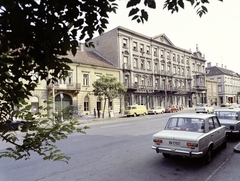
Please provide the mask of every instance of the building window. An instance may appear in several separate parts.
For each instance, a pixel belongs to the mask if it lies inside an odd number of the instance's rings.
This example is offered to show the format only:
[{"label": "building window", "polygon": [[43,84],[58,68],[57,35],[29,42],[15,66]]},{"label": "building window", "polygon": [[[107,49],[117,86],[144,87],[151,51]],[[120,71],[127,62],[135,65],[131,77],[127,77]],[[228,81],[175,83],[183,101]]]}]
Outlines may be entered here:
[{"label": "building window", "polygon": [[222,92],[222,86],[218,86],[218,91],[219,93]]},{"label": "building window", "polygon": [[84,111],[89,111],[89,98],[86,96],[84,99]]},{"label": "building window", "polygon": [[31,99],[31,111],[34,115],[35,114],[39,112],[39,101],[38,97],[34,97],[36,96],[32,97],[31,97],[30,101]]},{"label": "building window", "polygon": [[167,55],[167,59],[170,59],[170,52],[168,50]]},{"label": "building window", "polygon": [[182,76],[184,76],[184,68],[182,68]]},{"label": "building window", "polygon": [[137,42],[133,42],[133,50],[135,50],[136,52],[137,48]]},{"label": "building window", "polygon": [[154,66],[154,72],[157,73],[158,71],[158,63],[155,63]]},{"label": "building window", "polygon": [[180,55],[177,55],[177,61],[180,62]]},{"label": "building window", "polygon": [[163,50],[160,50],[160,54],[161,58],[164,58],[164,54]]},{"label": "building window", "polygon": [[144,45],[142,44],[140,44],[140,52],[144,52]]},{"label": "building window", "polygon": [[141,79],[141,85],[145,85],[145,78],[143,76]]},{"label": "building window", "polygon": [[101,75],[97,74],[99,75],[96,75],[96,80],[100,79]]},{"label": "building window", "polygon": [[123,41],[123,47],[126,48],[127,46],[127,39],[124,38]]},{"label": "building window", "polygon": [[178,67],[178,75],[180,75],[180,67]]},{"label": "building window", "polygon": [[124,81],[126,87],[127,86],[129,85],[129,77],[127,76],[125,76],[125,83]]},{"label": "building window", "polygon": [[150,61],[147,61],[147,69],[150,70]]},{"label": "building window", "polygon": [[147,46],[147,48],[146,53],[149,54],[150,54],[150,46]]},{"label": "building window", "polygon": [[141,60],[141,69],[144,69],[144,60]]},{"label": "building window", "polygon": [[136,75],[134,80],[135,84],[138,84],[138,77]]},{"label": "building window", "polygon": [[173,73],[176,74],[176,66],[174,66],[173,69]]},{"label": "building window", "polygon": [[158,82],[159,84],[159,80],[157,78],[155,81],[155,85],[157,89],[159,87]]},{"label": "building window", "polygon": [[89,74],[83,74],[83,84],[84,86],[88,86],[89,84]]},{"label": "building window", "polygon": [[157,48],[154,48],[154,56],[158,56],[157,52]]},{"label": "building window", "polygon": [[136,62],[138,62],[137,58],[134,58],[133,63],[133,65],[136,69],[138,67],[138,63]]},{"label": "building window", "polygon": [[176,61],[176,55],[175,54],[171,55],[173,56],[173,61]]},{"label": "building window", "polygon": [[184,58],[185,57],[181,56],[181,63],[184,64]]}]

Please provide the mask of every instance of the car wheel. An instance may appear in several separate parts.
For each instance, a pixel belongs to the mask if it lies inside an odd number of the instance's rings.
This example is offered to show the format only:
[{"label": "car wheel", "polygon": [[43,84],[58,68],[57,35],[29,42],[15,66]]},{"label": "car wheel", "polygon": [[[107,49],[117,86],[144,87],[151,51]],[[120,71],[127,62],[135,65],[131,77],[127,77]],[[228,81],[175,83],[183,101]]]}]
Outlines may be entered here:
[{"label": "car wheel", "polygon": [[162,155],[166,158],[170,157],[171,155],[167,153],[162,153]]},{"label": "car wheel", "polygon": [[210,147],[207,152],[205,156],[204,155],[204,160],[205,164],[207,164],[211,162],[212,156],[212,148]]},{"label": "car wheel", "polygon": [[138,115],[135,113],[134,112],[133,117],[136,117]]},{"label": "car wheel", "polygon": [[156,115],[157,114],[155,110],[154,114]]}]

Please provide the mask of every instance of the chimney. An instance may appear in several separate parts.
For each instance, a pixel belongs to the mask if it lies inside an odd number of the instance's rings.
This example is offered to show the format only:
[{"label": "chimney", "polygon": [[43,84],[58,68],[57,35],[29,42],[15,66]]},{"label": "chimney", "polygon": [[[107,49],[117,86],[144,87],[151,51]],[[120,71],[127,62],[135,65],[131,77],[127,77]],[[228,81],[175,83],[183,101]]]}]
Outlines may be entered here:
[{"label": "chimney", "polygon": [[218,63],[216,63],[217,68],[218,67]]},{"label": "chimney", "polygon": [[211,67],[211,62],[208,62],[207,65],[207,67]]},{"label": "chimney", "polygon": [[221,67],[223,68],[223,63]]}]

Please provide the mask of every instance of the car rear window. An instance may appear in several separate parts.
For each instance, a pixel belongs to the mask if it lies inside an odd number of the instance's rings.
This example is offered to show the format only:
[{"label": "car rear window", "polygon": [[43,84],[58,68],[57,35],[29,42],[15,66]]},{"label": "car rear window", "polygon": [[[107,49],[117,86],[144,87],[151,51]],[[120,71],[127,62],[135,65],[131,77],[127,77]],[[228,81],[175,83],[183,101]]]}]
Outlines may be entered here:
[{"label": "car rear window", "polygon": [[167,130],[174,130],[185,131],[202,132],[204,131],[204,121],[203,119],[193,118],[170,118],[165,128]]}]

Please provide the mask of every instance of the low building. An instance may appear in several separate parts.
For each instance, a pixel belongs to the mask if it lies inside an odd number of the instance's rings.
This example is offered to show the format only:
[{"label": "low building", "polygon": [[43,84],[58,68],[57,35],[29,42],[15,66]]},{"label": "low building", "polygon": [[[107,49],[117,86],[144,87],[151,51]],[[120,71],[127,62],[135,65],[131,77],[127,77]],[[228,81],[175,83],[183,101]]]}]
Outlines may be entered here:
[{"label": "low building", "polygon": [[[75,56],[70,55],[66,56],[74,62],[69,64],[72,69],[68,72],[68,76],[63,80],[58,80],[58,82],[47,84],[46,85],[46,81],[40,81],[36,89],[32,92],[32,96],[30,99],[32,106],[32,112],[38,112],[38,107],[43,105],[43,101],[53,99],[55,103],[53,106],[53,110],[57,112],[61,112],[61,110],[65,109],[69,106],[73,106],[74,112],[79,115],[94,115],[94,110],[102,112],[103,108],[104,100],[100,97],[95,96],[93,92],[93,88],[92,83],[103,75],[112,76],[116,77],[119,81],[120,70],[107,61],[103,58],[95,53],[91,51],[85,51],[83,46],[80,46]],[[120,99],[109,100],[109,105],[107,100],[106,110],[110,106],[115,114],[118,114],[120,109]]]}]

